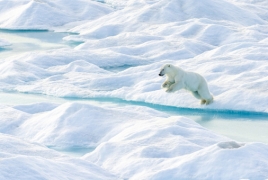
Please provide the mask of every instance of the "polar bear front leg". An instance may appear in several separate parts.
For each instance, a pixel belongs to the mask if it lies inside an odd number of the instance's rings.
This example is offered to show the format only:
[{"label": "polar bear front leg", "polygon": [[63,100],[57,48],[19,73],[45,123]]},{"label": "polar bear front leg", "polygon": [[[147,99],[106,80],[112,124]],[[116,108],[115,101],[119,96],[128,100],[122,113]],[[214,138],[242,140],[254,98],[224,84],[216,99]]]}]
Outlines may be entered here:
[{"label": "polar bear front leg", "polygon": [[171,82],[167,80],[167,81],[164,82],[161,87],[164,88],[168,88],[173,84]]},{"label": "polar bear front leg", "polygon": [[170,85],[168,89],[167,88],[166,92],[173,92],[181,89],[185,86],[183,86],[183,82],[179,81],[181,82],[176,83],[176,82]]}]

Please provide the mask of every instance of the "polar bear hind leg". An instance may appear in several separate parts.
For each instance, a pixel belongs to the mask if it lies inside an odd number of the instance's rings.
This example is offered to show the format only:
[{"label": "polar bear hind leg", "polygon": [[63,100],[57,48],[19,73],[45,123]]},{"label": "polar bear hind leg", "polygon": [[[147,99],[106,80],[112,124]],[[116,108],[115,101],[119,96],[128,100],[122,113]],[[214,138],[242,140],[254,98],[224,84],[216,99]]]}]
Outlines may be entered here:
[{"label": "polar bear hind leg", "polygon": [[206,100],[206,105],[207,105],[213,102],[213,97],[210,99]]},{"label": "polar bear hind leg", "polygon": [[201,98],[200,98],[201,100],[201,104],[205,104],[207,105],[213,102],[213,97],[210,93],[207,87],[204,87],[198,90],[198,94],[199,94]]},{"label": "polar bear hind leg", "polygon": [[191,92],[194,97],[198,99],[201,99],[201,102],[199,102],[203,105],[204,104],[209,104],[210,103],[209,100],[208,100],[201,98],[201,97],[198,92],[199,91],[194,91],[192,92]]},{"label": "polar bear hind leg", "polygon": [[201,97],[198,92],[199,91],[193,91],[191,92],[194,97],[198,99],[201,99]]}]

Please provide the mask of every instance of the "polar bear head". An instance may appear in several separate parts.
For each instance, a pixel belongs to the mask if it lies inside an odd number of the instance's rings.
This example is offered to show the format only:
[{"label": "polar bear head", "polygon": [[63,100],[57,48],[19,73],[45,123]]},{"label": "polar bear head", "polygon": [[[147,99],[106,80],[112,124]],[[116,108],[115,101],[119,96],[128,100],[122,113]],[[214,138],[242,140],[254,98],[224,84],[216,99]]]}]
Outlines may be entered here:
[{"label": "polar bear head", "polygon": [[160,71],[159,76],[163,76],[167,74],[170,74],[174,72],[174,66],[170,64],[166,64],[163,66],[162,67]]}]

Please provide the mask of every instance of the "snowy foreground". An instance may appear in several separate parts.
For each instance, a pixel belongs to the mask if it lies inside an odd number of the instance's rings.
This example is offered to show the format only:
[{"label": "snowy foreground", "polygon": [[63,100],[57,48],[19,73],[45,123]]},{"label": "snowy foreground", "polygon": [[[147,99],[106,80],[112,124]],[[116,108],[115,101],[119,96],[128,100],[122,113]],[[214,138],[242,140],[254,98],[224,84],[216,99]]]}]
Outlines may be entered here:
[{"label": "snowy foreground", "polygon": [[[71,1],[63,0],[0,0],[0,28],[18,30],[50,30],[76,33],[63,38],[69,42],[84,42],[74,48],[67,48],[21,53],[0,60],[0,91],[42,94],[59,97],[80,98],[115,98],[132,101],[188,108],[235,111],[239,111],[268,113],[268,63],[268,0],[186,0],[108,0],[101,2],[86,0]],[[91,104],[79,102],[42,103],[0,106],[0,140],[1,158],[0,179],[148,179],[258,179],[268,179],[268,144],[256,142],[238,142],[215,133],[201,126],[192,120],[181,116],[174,116],[145,107],[127,105],[105,104]],[[175,93],[167,93],[159,87],[164,79],[158,76],[160,68],[166,62],[177,65],[184,69],[202,74],[207,80],[215,99],[214,103],[204,107],[189,93],[183,90]],[[94,149],[81,157],[68,156],[47,147],[55,147],[65,149],[78,147]],[[0,37],[0,47],[12,46],[5,37]]]},{"label": "snowy foreground", "polygon": [[[19,177],[23,179],[130,179],[237,179],[245,178],[260,179],[267,177],[268,155],[268,146],[260,143],[239,143],[218,135],[202,127],[193,121],[184,117],[172,116],[148,108],[133,106],[97,106],[79,103],[65,103],[61,105],[42,103],[41,104],[21,105],[10,107],[1,107],[1,145],[1,164],[0,173],[4,179],[15,179]],[[43,146],[43,145],[65,147],[97,147],[94,151],[79,158],[71,158],[60,154]],[[11,169],[16,172],[12,174]]]},{"label": "snowy foreground", "polygon": [[10,46],[11,44],[8,42],[4,40],[1,40],[0,38],[0,49],[6,47],[6,46]]}]

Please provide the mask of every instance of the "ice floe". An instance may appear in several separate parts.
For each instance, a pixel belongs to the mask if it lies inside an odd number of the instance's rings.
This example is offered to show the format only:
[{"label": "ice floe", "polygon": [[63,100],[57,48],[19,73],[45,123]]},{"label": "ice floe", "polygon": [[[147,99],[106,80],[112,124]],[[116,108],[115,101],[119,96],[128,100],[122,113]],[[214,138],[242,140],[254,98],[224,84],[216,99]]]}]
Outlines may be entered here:
[{"label": "ice floe", "polygon": [[[46,170],[54,174],[41,177],[53,177],[52,175],[59,175],[65,177],[60,171],[77,166],[69,175],[84,178],[91,177],[96,178],[105,171],[101,167],[108,171],[99,178],[143,179],[175,179],[179,178],[190,179],[205,177],[209,179],[252,178],[263,179],[268,175],[265,169],[268,165],[267,156],[268,145],[260,143],[243,143],[237,142],[208,130],[190,119],[180,116],[172,116],[146,107],[109,105],[93,105],[82,103],[65,103],[61,105],[42,103],[43,104],[21,105],[9,107],[1,106],[1,114],[5,112],[21,118],[19,122],[11,122],[10,116],[1,118],[1,132],[9,135],[3,135],[1,149],[4,157],[3,161],[10,163],[18,163],[17,169],[19,173],[23,173],[21,168],[30,168],[29,171],[43,172],[38,168],[45,164],[50,167]],[[40,145],[61,147],[96,147],[93,151],[80,158],[70,158]],[[8,159],[14,154],[21,154],[12,160]],[[35,111],[37,107],[44,111]],[[55,173],[54,168],[60,168]],[[86,171],[82,169],[85,168],[90,168]],[[22,166],[24,161],[28,162]],[[3,177],[14,177],[11,175]],[[6,172],[5,168],[1,171]]]},{"label": "ice floe", "polygon": [[[232,111],[268,113],[267,95],[268,68],[267,63],[268,51],[268,3],[264,0],[205,0],[201,1],[187,0],[115,0],[92,1],[86,0],[72,1],[56,0],[12,0],[0,2],[0,29],[41,29],[71,32],[63,40],[78,43],[76,48],[68,47],[50,50],[34,51],[2,58],[0,66],[0,92],[20,92],[86,100],[87,98],[114,99],[185,108],[219,111]],[[2,165],[0,169],[0,179],[78,179],[231,179],[268,179],[268,145],[260,142],[238,142],[206,129],[191,119],[181,116],[175,116],[143,106],[106,104],[91,104],[80,102],[55,103],[45,102],[36,104],[0,105],[0,153]],[[160,87],[164,79],[158,76],[160,68],[166,62],[177,65],[184,69],[200,73],[207,79],[209,87],[215,98],[214,103],[204,107],[189,93],[182,90],[175,93],[167,93]],[[47,147],[62,148],[93,148],[82,157],[70,157]],[[8,39],[1,37],[0,48],[9,45]]]},{"label": "ice floe", "polygon": [[1,159],[0,172],[0,178],[3,179],[56,179],[60,178],[61,179],[77,179],[75,178],[84,179],[117,179],[116,177],[103,169],[89,162],[76,158],[71,158],[48,148],[39,144],[26,141],[23,141],[22,139],[7,135],[3,134],[0,134],[1,143],[0,146],[1,151],[0,155]]}]

